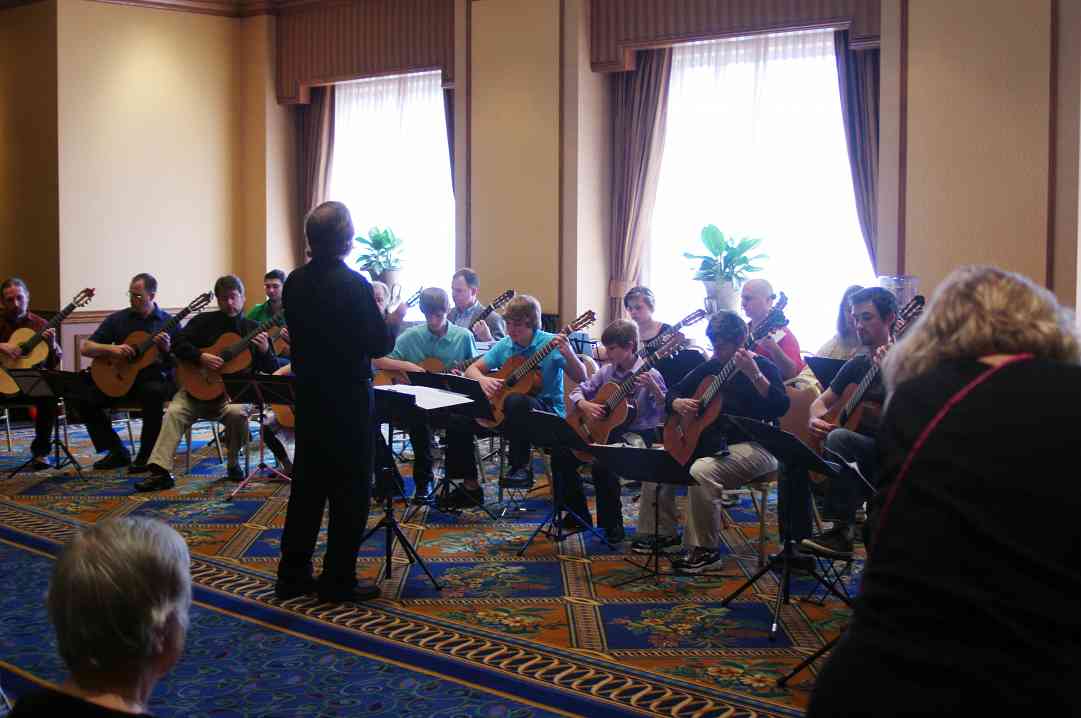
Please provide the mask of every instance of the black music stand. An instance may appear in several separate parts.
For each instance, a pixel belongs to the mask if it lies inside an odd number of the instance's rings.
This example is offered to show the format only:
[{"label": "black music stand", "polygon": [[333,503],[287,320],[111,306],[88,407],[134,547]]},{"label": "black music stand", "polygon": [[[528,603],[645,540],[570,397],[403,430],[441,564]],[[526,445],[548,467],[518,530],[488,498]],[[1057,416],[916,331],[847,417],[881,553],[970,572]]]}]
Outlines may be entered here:
[{"label": "black music stand", "polygon": [[[85,400],[89,398],[89,387],[84,377],[79,373],[54,370],[30,369],[9,369],[8,373],[19,387],[22,395],[29,398],[73,398],[77,400]],[[70,463],[78,474],[82,478],[81,467],[65,444],[59,440],[59,415],[54,423],[51,447],[54,451],[55,463],[52,468],[58,470]],[[34,462],[34,456],[11,471],[6,478],[12,478]],[[61,449],[64,455],[62,460]]]},{"label": "black music stand", "polygon": [[[727,415],[727,419],[775,457],[787,468],[803,469],[833,478],[838,476],[842,468],[830,462],[825,461],[795,436],[769,424],[749,418]],[[784,531],[785,538],[780,552],[773,557],[741,586],[726,597],[720,604],[724,608],[767,573],[780,565],[782,576],[777,592],[769,638],[775,640],[780,618],[781,605],[789,603],[790,593],[791,563],[797,558],[796,542],[792,537],[791,526],[785,526]],[[851,600],[812,567],[809,572],[825,589],[849,605]],[[800,507],[789,507],[785,517],[790,524],[792,513]],[[781,471],[779,481],[787,480]]]},{"label": "black music stand", "polygon": [[[383,497],[384,514],[377,524],[367,531],[360,541],[361,545],[365,542],[381,528],[385,529],[385,565],[376,578],[377,581],[391,578],[393,565],[392,560],[394,541],[398,540],[404,548],[410,564],[417,563],[422,568],[437,590],[442,588],[412,543],[401,529],[394,512],[394,490],[385,490]],[[403,482],[394,462],[393,455],[383,439],[381,431],[376,423],[374,442],[384,442],[385,452],[375,451],[376,455],[383,457],[384,462],[389,461],[389,466],[376,467],[380,472],[391,472],[400,487]],[[382,392],[393,396],[398,409],[404,409],[408,406],[416,407],[416,397],[384,389],[376,389],[376,395]],[[403,520],[409,520],[407,515]]]},{"label": "black music stand", "polygon": [[[697,485],[695,479],[691,477],[686,467],[682,466],[663,448],[644,448],[622,445],[610,445],[590,444],[588,450],[607,468],[621,477],[644,482],[682,486]],[[617,587],[651,578],[659,585],[658,577],[676,575],[670,572],[662,572],[659,568],[661,552],[659,542],[655,541],[649,556],[644,566],[625,556],[627,562],[643,570],[641,574],[613,585]],[[659,486],[653,502],[654,526],[659,527]]]},{"label": "black music stand", "polygon": [[271,472],[270,480],[276,479],[291,482],[289,476],[265,463],[263,459],[265,448],[262,430],[265,419],[266,409],[271,403],[295,407],[295,383],[293,377],[292,376],[254,374],[223,375],[222,380],[229,403],[248,403],[258,408],[259,418],[259,463],[253,470],[248,459],[248,474],[224,500],[231,500],[255,478],[261,470]]},{"label": "black music stand", "polygon": [[806,357],[806,362],[811,368],[813,373],[823,387],[829,387],[845,362],[846,361],[825,357],[813,357]]},{"label": "black music stand", "polygon": [[[526,419],[528,435],[532,444],[541,448],[578,450],[589,452],[590,448],[562,417],[557,414],[532,409]],[[586,518],[582,517],[565,507],[563,497],[554,473],[550,478],[553,503],[553,508],[538,527],[533,532],[517,554],[522,556],[539,533],[544,532],[548,537],[560,542],[577,532],[564,532],[562,526],[565,516],[569,515],[576,519],[578,524],[583,527],[611,549],[615,547]],[[543,531],[550,523],[550,529]]]}]

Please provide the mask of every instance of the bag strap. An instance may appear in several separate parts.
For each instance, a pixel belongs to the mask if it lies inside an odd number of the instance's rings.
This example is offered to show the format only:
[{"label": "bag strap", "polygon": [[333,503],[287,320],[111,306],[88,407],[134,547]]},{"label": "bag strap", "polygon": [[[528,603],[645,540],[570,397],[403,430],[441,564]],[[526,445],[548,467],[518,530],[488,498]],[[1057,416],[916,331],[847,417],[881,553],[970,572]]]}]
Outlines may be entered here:
[{"label": "bag strap", "polygon": [[891,486],[881,510],[868,551],[875,545],[888,517],[890,508],[903,481],[907,475],[916,456],[924,446],[933,431],[953,408],[971,393],[976,387],[990,379],[993,375],[1010,365],[1031,359],[1035,356],[1029,352],[1010,356],[1000,363],[987,369],[969,382],[947,400],[921,432],[906,457],[896,479]]}]

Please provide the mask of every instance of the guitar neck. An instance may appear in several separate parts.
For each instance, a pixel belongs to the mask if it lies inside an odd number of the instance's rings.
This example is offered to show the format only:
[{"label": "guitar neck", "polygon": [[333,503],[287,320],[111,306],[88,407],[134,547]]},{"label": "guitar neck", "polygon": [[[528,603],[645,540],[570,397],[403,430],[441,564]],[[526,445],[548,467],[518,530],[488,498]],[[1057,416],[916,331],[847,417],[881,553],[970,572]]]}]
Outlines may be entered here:
[{"label": "guitar neck", "polygon": [[851,415],[863,400],[866,393],[880,373],[880,369],[879,365],[872,362],[872,366],[867,371],[864,375],[851,398],[845,405],[840,416],[839,425],[843,426]]},{"label": "guitar neck", "polygon": [[655,357],[651,356],[636,370],[629,376],[619,383],[617,391],[610,397],[606,403],[606,408],[610,411],[614,409],[619,403],[625,399],[633,392],[637,378],[651,370],[654,366],[655,362]]},{"label": "guitar neck", "polygon": [[234,358],[247,348],[254,338],[259,334],[266,331],[279,322],[278,315],[274,315],[276,316],[261,323],[240,339],[227,347],[220,353],[221,359],[228,361]]},{"label": "guitar neck", "polygon": [[717,395],[722,387],[736,370],[735,358],[733,356],[725,365],[721,370],[714,378],[707,390],[700,399],[700,411],[704,409]]},{"label": "guitar neck", "polygon": [[[517,381],[536,368],[555,348],[554,338],[547,342],[544,346],[537,350],[530,358],[511,374],[510,378]],[[565,335],[569,334],[564,330],[558,333]]]},{"label": "guitar neck", "polygon": [[77,307],[76,303],[72,302],[59,312],[51,319],[47,322],[46,326],[37,332],[29,339],[20,346],[24,354],[29,354],[43,339],[44,333],[50,329],[56,329]]},{"label": "guitar neck", "polygon": [[152,333],[136,347],[136,352],[137,356],[141,356],[149,350],[154,343],[154,337],[158,334],[164,332],[170,334],[191,311],[190,309],[184,308],[171,318],[156,332]]}]

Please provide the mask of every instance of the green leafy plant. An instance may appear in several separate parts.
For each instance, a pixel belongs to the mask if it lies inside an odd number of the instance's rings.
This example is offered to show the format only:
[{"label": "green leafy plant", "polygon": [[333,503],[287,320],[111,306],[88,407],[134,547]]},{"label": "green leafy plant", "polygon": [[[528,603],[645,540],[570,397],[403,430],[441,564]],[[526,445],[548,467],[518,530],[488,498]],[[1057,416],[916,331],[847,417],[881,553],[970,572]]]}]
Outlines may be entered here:
[{"label": "green leafy plant", "polygon": [[373,226],[369,231],[367,237],[358,237],[354,240],[359,243],[363,249],[356,259],[356,264],[361,268],[366,270],[374,277],[382,276],[388,270],[401,270],[403,240],[398,238],[390,228],[382,229]]},{"label": "green leafy plant", "polygon": [[709,282],[717,281],[741,284],[749,273],[762,271],[762,267],[756,266],[752,263],[768,256],[764,254],[748,256],[761,242],[760,238],[744,238],[739,240],[728,238],[714,225],[708,225],[701,230],[701,241],[708,251],[708,255],[697,255],[685,251],[684,256],[689,259],[699,260],[699,265],[693,279]]}]

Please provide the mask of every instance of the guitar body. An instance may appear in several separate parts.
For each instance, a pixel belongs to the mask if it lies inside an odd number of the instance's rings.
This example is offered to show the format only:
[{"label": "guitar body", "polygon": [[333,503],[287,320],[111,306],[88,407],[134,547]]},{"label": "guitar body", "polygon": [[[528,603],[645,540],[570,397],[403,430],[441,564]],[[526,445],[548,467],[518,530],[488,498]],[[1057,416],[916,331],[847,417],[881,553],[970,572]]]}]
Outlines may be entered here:
[{"label": "guitar body", "polygon": [[402,384],[410,384],[407,374],[401,371],[396,371],[378,370],[373,378],[373,386],[386,386]]},{"label": "guitar body", "polygon": [[[862,401],[856,407],[843,424],[839,423],[841,414],[845,407],[855,394],[858,389],[858,384],[852,383],[845,387],[838,401],[831,410],[820,418],[827,422],[852,431],[856,431],[866,417],[875,416],[881,414],[881,406],[876,402]],[[812,437],[808,445],[817,453],[821,455],[824,445],[824,440]]]},{"label": "guitar body", "polygon": [[279,331],[275,333],[272,342],[273,348],[276,355],[282,357],[288,357],[290,353],[290,343],[281,336],[281,332]]},{"label": "guitar body", "polygon": [[[586,443],[607,444],[612,434],[634,420],[636,416],[636,408],[631,400],[623,399],[609,415],[599,420],[589,418],[586,414],[576,407],[568,409],[566,420]],[[618,382],[608,381],[600,388],[592,401],[594,403],[603,404],[620,389]],[[574,452],[580,459],[588,461],[593,459],[588,453]]]},{"label": "guitar body", "polygon": [[[152,345],[145,353],[133,361],[107,356],[100,356],[93,359],[90,370],[91,376],[96,386],[106,395],[114,398],[126,395],[132,388],[139,371],[155,362],[159,354],[157,345]],[[150,337],[149,332],[135,331],[128,335],[123,343],[135,348]]]},{"label": "guitar body", "polygon": [[[686,466],[691,459],[697,447],[702,434],[720,416],[723,403],[723,398],[719,395],[697,414],[683,415],[672,413],[666,421],[663,431],[663,442],[665,450],[681,465]],[[705,394],[713,380],[714,376],[706,376],[701,382],[692,399],[699,400]]]},{"label": "guitar body", "polygon": [[[252,360],[250,351],[246,349],[224,364],[220,370],[212,371],[198,363],[178,362],[177,375],[178,383],[195,398],[206,401],[220,397],[225,390],[220,376],[239,372],[250,367]],[[226,348],[240,340],[240,336],[231,332],[226,332],[214,344],[200,350],[201,353],[218,354]]]},{"label": "guitar body", "polygon": [[434,357],[429,357],[420,362],[420,366],[426,371],[430,373],[442,373],[445,371],[446,367],[442,361]]},{"label": "guitar body", "polygon": [[[514,394],[530,394],[539,391],[542,381],[540,372],[535,370],[527,374],[513,386],[508,386],[505,382],[500,391],[490,398],[494,420],[476,419],[479,424],[488,428],[492,428],[501,424],[505,418],[504,405],[507,397]],[[509,359],[495,372],[489,375],[492,378],[504,380],[527,361],[528,357],[516,356]]]},{"label": "guitar body", "polygon": [[[33,348],[29,354],[14,360],[4,357],[1,363],[4,369],[31,369],[47,360],[49,349],[48,342],[41,341]],[[33,330],[25,327],[15,330],[8,341],[17,345],[31,340],[37,333]]]},{"label": "guitar body", "polygon": [[5,369],[0,368],[0,394],[9,396],[17,394],[21,391],[18,386]]}]

